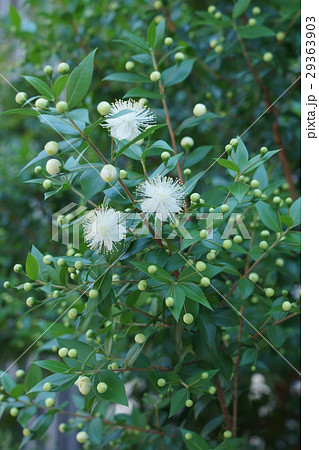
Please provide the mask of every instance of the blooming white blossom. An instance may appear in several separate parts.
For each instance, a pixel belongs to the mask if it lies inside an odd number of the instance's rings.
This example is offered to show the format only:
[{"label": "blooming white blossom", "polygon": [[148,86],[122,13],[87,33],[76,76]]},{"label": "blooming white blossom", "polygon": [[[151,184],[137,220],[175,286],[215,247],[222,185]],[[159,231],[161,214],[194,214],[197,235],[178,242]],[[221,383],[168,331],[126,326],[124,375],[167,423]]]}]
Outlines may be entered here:
[{"label": "blooming white blossom", "polygon": [[83,223],[84,233],[84,240],[92,250],[96,250],[100,253],[109,252],[115,249],[113,245],[121,241],[125,238],[126,232],[125,224],[122,218],[122,214],[112,208],[108,208],[104,206],[101,206],[89,212],[85,218]]},{"label": "blooming white blossom", "polygon": [[141,202],[141,209],[146,215],[148,217],[153,214],[155,214],[155,219],[158,219],[162,222],[169,220],[173,222],[177,221],[177,215],[180,211],[181,213],[184,194],[183,188],[178,180],[174,180],[170,178],[158,176],[141,183],[137,189],[137,193],[139,197],[142,197]]},{"label": "blooming white blossom", "polygon": [[132,140],[138,136],[142,132],[146,130],[150,126],[155,123],[155,115],[150,112],[149,108],[142,106],[137,102],[133,100],[118,100],[112,103],[110,111],[106,118],[105,122],[101,124],[103,127],[108,128],[112,137],[121,140]]}]

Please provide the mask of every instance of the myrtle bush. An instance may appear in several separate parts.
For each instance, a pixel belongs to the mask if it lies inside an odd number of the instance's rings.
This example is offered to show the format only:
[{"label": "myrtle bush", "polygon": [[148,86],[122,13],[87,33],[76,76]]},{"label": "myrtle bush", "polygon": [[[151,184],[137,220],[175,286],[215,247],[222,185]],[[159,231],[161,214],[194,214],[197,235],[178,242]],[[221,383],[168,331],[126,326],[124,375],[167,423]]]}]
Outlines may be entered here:
[{"label": "myrtle bush", "polygon": [[[21,209],[16,217],[28,216],[25,226],[31,232],[25,257],[19,246],[4,262],[6,267],[12,266],[13,272],[4,284],[2,320],[13,325],[4,335],[6,363],[1,374],[1,413],[9,413],[22,427],[22,447],[33,439],[43,447],[50,426],[57,415],[59,433],[70,433],[85,448],[186,448],[191,449],[298,448],[300,299],[299,284],[300,202],[297,176],[293,173],[298,164],[298,93],[290,96],[281,108],[272,105],[283,92],[297,82],[299,69],[291,49],[296,47],[292,33],[299,16],[298,5],[273,2],[262,8],[240,0],[233,5],[208,6],[198,11],[198,5],[130,2],[122,11],[116,2],[93,11],[87,1],[62,2],[65,9],[48,4],[43,7],[43,17],[50,17],[53,25],[41,30],[45,43],[35,40],[32,22],[24,23],[15,7],[10,9],[6,31],[27,45],[21,63],[23,79],[11,84],[19,87],[6,103],[18,105],[1,113],[13,125],[27,123],[16,139],[23,141],[18,194],[15,203]],[[5,243],[10,254],[14,230],[12,223]],[[1,174],[5,187],[13,177],[12,172]],[[16,152],[18,143],[8,134],[5,138]],[[6,189],[2,199],[9,203],[10,191]],[[40,201],[39,191],[44,192],[45,207]],[[78,45],[70,40],[76,33]]]}]

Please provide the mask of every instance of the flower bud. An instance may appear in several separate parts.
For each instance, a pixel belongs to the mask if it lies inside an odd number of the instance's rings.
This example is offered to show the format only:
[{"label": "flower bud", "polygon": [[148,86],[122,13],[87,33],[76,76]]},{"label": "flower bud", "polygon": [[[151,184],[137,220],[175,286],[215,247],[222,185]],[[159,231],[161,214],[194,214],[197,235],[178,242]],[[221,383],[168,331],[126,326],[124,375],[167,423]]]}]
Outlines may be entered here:
[{"label": "flower bud", "polygon": [[259,248],[263,250],[266,250],[268,247],[268,242],[263,240],[263,242],[262,240],[259,244]]},{"label": "flower bud", "polygon": [[200,117],[207,113],[207,109],[206,105],[205,105],[201,103],[197,103],[194,107],[193,109],[193,113],[196,117]]},{"label": "flower bud", "polygon": [[266,52],[263,56],[263,60],[266,62],[271,62],[273,58],[273,54],[270,52]]},{"label": "flower bud", "polygon": [[40,166],[36,166],[34,169],[34,173],[36,174],[40,174],[42,171],[42,167]]},{"label": "flower bud", "polygon": [[200,272],[201,272],[205,271],[207,267],[205,263],[201,261],[199,261],[195,264],[197,265],[195,266],[197,271]]},{"label": "flower bud", "polygon": [[43,260],[44,264],[48,264],[47,265],[51,264],[52,260],[52,256],[48,254],[49,255],[45,255],[43,258]]},{"label": "flower bud", "polygon": [[68,353],[68,349],[65,347],[63,347],[59,349],[58,354],[60,358],[64,358],[66,357]]},{"label": "flower bud", "polygon": [[104,101],[101,101],[97,106],[97,110],[99,114],[104,116],[105,115],[109,114],[111,107],[111,106],[108,102]]},{"label": "flower bud", "polygon": [[215,19],[220,20],[222,17],[222,13],[218,11],[214,14]]},{"label": "flower bud", "polygon": [[105,393],[108,388],[108,385],[106,383],[102,382],[98,383],[97,387],[97,391],[101,394]]},{"label": "flower bud", "polygon": [[59,152],[59,148],[58,143],[54,141],[50,141],[46,143],[44,148],[48,155],[52,156]]},{"label": "flower bud", "polygon": [[192,147],[194,146],[194,140],[190,137],[187,136],[182,138],[181,143],[182,148],[188,150]]},{"label": "flower bud", "polygon": [[164,387],[166,384],[166,380],[163,378],[159,378],[157,381],[157,385],[160,387]]},{"label": "flower bud", "polygon": [[218,44],[215,48],[215,52],[219,54],[220,53],[223,51],[223,46],[219,44],[219,46]]},{"label": "flower bud", "polygon": [[168,47],[172,45],[173,43],[173,39],[170,37],[166,37],[164,41],[165,45]]},{"label": "flower bud", "polygon": [[282,310],[286,312],[288,312],[290,310],[292,306],[290,302],[288,301],[284,301],[282,304]]},{"label": "flower bud", "polygon": [[56,105],[56,110],[61,114],[65,113],[68,109],[68,103],[64,101],[59,101]]},{"label": "flower bud", "polygon": [[274,293],[274,289],[270,288],[267,288],[264,290],[267,297],[271,297],[273,296],[275,292]]},{"label": "flower bud", "polygon": [[57,262],[58,266],[62,267],[63,266],[65,265],[65,260],[63,258],[59,258]]},{"label": "flower bud", "polygon": [[127,178],[127,174],[126,170],[122,170],[124,169],[120,170],[119,175],[120,179],[125,179]]},{"label": "flower bud", "polygon": [[75,319],[77,317],[78,313],[77,309],[75,308],[71,308],[68,312],[68,317],[71,319]]},{"label": "flower bud", "polygon": [[144,334],[140,333],[136,335],[135,338],[134,337],[136,343],[139,344],[143,344],[145,342],[146,338]]},{"label": "flower bud", "polygon": [[53,406],[54,406],[55,401],[53,397],[49,397],[45,399],[45,404],[47,408],[49,408]]},{"label": "flower bud", "polygon": [[177,52],[175,55],[175,60],[178,62],[183,62],[181,61],[185,60],[185,54],[181,52]]},{"label": "flower bud", "polygon": [[224,214],[228,212],[230,208],[229,205],[225,204],[221,205],[221,212]]},{"label": "flower bud", "polygon": [[12,417],[16,417],[19,413],[19,412],[18,408],[14,407],[13,406],[10,410],[10,414]]},{"label": "flower bud", "polygon": [[42,186],[43,184],[44,189],[50,189],[52,187],[52,183],[51,180],[44,180]]},{"label": "flower bud", "polygon": [[193,401],[191,399],[187,399],[185,403],[185,406],[189,408],[193,406]]},{"label": "flower bud", "polygon": [[142,291],[146,290],[148,285],[146,280],[143,280],[139,281],[138,285],[138,289]]},{"label": "flower bud", "polygon": [[31,431],[27,428],[23,428],[22,432],[23,434],[23,436],[28,437],[31,435]]},{"label": "flower bud", "polygon": [[134,67],[135,65],[133,61],[127,61],[125,65],[125,69],[128,71],[131,71]]},{"label": "flower bud", "polygon": [[232,436],[232,432],[229,430],[225,430],[227,431],[224,431],[223,435],[225,439],[230,439]]},{"label": "flower bud", "polygon": [[232,246],[232,241],[229,239],[227,239],[223,241],[223,247],[227,250],[229,250]]},{"label": "flower bud", "polygon": [[292,202],[293,204],[293,199],[291,197],[287,197],[285,201],[288,207],[291,206]]},{"label": "flower bud", "polygon": [[251,188],[255,189],[258,188],[260,184],[258,180],[254,179],[253,179],[250,183]]},{"label": "flower bud", "polygon": [[253,7],[252,11],[253,15],[259,15],[261,12],[261,8],[257,6]]},{"label": "flower bud", "polygon": [[8,289],[11,285],[10,281],[6,281],[3,283],[3,287],[7,289],[7,287]]},{"label": "flower bud", "polygon": [[161,158],[164,162],[165,163],[169,160],[170,156],[170,153],[166,151],[164,151],[163,153],[162,151]]},{"label": "flower bud", "polygon": [[213,14],[216,10],[216,6],[213,5],[209,5],[207,10],[209,14]]},{"label": "flower bud", "polygon": [[281,198],[279,196],[275,196],[273,199],[273,202],[275,205],[279,205],[281,202]]},{"label": "flower bud", "polygon": [[93,289],[89,291],[89,296],[92,300],[93,299],[97,298],[99,294],[97,290],[95,289]]},{"label": "flower bud", "polygon": [[260,189],[256,189],[253,194],[255,198],[260,198],[262,195],[262,191]]},{"label": "flower bud", "polygon": [[158,71],[153,71],[150,75],[150,77],[151,81],[155,82],[159,81],[161,77],[161,73]]},{"label": "flower bud", "polygon": [[19,378],[23,378],[25,374],[25,371],[21,369],[18,369],[16,372],[16,377]]},{"label": "flower bud", "polygon": [[200,231],[200,237],[201,239],[205,239],[207,238],[209,233],[208,232],[208,231],[204,229]]},{"label": "flower bud", "polygon": [[200,199],[200,194],[196,193],[192,193],[194,194],[191,194],[190,198],[192,202],[198,202]]},{"label": "flower bud", "polygon": [[187,313],[183,315],[183,320],[185,324],[189,325],[193,323],[194,319],[193,315],[189,313]]},{"label": "flower bud", "polygon": [[78,351],[75,349],[70,349],[68,352],[68,357],[71,358],[76,358],[78,355]]},{"label": "flower bud", "polygon": [[110,183],[116,179],[117,177],[117,172],[116,168],[112,165],[110,164],[106,164],[102,169],[100,175],[104,182]]},{"label": "flower bud", "polygon": [[42,110],[47,108],[49,103],[48,100],[47,100],[43,98],[38,98],[35,103],[35,105],[38,110]]},{"label": "flower bud", "polygon": [[58,65],[58,70],[57,68],[58,72],[62,75],[66,75],[65,74],[69,73],[70,68],[68,64],[64,62],[63,62]]},{"label": "flower bud", "polygon": [[23,268],[21,264],[15,264],[13,268],[14,272],[19,273],[21,273],[23,270]]},{"label": "flower bud", "polygon": [[238,235],[235,235],[233,239],[234,243],[239,244],[240,244],[244,241],[243,240],[242,236]]},{"label": "flower bud", "polygon": [[88,441],[89,437],[87,433],[88,432],[82,431],[81,431],[76,434],[76,440],[80,443],[84,443]]},{"label": "flower bud", "polygon": [[61,168],[61,162],[57,159],[49,159],[46,164],[46,170],[49,174],[53,176],[58,174],[60,172]]},{"label": "flower bud", "polygon": [[279,42],[283,40],[284,40],[285,36],[285,33],[281,31],[279,31],[278,33],[277,31],[276,38]]},{"label": "flower bud", "polygon": [[82,261],[76,261],[74,265],[77,270],[81,270],[83,268],[83,264]]},{"label": "flower bud", "polygon": [[34,297],[28,297],[26,300],[26,305],[29,307],[33,307],[35,303],[35,301]]},{"label": "flower bud", "polygon": [[27,281],[24,285],[24,290],[26,291],[30,291],[32,288],[32,284],[28,282]]},{"label": "flower bud", "polygon": [[211,39],[209,43],[210,48],[215,48],[218,42],[216,39]]},{"label": "flower bud", "polygon": [[151,274],[155,274],[157,271],[157,266],[155,265],[150,265],[148,268],[148,273]]},{"label": "flower bud", "polygon": [[46,392],[47,392],[51,391],[53,387],[52,383],[48,382],[44,383],[43,387],[43,391]]},{"label": "flower bud", "polygon": [[252,18],[250,18],[248,22],[248,25],[251,26],[251,27],[256,25],[256,19]]},{"label": "flower bud", "polygon": [[78,388],[81,393],[81,394],[86,395],[90,392],[92,384],[90,378],[86,376],[80,376],[78,380]]},{"label": "flower bud", "polygon": [[50,77],[52,76],[53,72],[53,67],[50,65],[46,65],[43,70],[46,75]]},{"label": "flower bud", "polygon": [[28,95],[24,92],[18,92],[15,97],[15,100],[17,104],[22,105],[27,101],[28,97]]},{"label": "flower bud", "polygon": [[165,300],[165,302],[166,306],[170,308],[174,306],[175,302],[175,301],[173,297],[167,297]]},{"label": "flower bud", "polygon": [[257,283],[259,280],[259,275],[257,273],[251,272],[253,273],[250,273],[248,277],[250,281],[254,282],[252,283]]}]

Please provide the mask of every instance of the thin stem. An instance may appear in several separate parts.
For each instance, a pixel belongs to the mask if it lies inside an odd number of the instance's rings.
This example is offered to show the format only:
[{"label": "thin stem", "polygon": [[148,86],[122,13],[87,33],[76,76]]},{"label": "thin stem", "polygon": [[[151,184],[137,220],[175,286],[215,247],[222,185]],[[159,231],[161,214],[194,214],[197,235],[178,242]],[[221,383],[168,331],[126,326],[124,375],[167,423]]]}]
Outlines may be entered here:
[{"label": "thin stem", "polygon": [[224,393],[220,383],[218,375],[216,375],[215,380],[216,378],[217,397],[220,405],[227,429],[231,431],[231,420],[229,410],[224,397]]}]

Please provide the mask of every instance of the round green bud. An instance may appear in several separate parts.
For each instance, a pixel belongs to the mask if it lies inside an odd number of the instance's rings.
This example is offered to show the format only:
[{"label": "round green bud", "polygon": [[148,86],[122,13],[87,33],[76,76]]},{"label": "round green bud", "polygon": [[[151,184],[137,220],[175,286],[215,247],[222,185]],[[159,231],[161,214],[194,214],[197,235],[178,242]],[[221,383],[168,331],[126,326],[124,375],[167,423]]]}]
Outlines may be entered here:
[{"label": "round green bud", "polygon": [[78,355],[78,351],[75,349],[70,349],[68,352],[68,357],[71,358],[76,358]]},{"label": "round green bud", "polygon": [[24,92],[18,92],[15,97],[15,100],[17,104],[22,105],[27,101],[28,97],[28,95]]},{"label": "round green bud", "polygon": [[125,69],[128,71],[131,71],[135,66],[134,62],[132,61],[127,61],[125,65]]},{"label": "round green bud", "polygon": [[16,372],[16,377],[19,378],[23,378],[25,374],[25,371],[21,369],[18,369]]},{"label": "round green bud", "polygon": [[173,39],[170,37],[166,37],[164,40],[165,45],[169,47],[170,46],[173,44]]},{"label": "round green bud", "polygon": [[201,286],[206,287],[208,287],[210,284],[210,279],[207,277],[202,277],[200,281]]},{"label": "round green bud", "polygon": [[207,10],[209,14],[213,14],[216,10],[216,6],[213,5],[209,5]]},{"label": "round green bud", "polygon": [[221,205],[221,212],[224,214],[228,212],[230,208],[229,205],[225,204]]},{"label": "round green bud", "polygon": [[263,242],[262,240],[259,244],[259,248],[263,250],[266,250],[268,247],[268,242],[263,240]]},{"label": "round green bud", "polygon": [[233,239],[234,243],[239,244],[240,244],[244,241],[243,240],[242,236],[238,235],[235,235]]},{"label": "round green bud", "polygon": [[281,292],[284,297],[286,297],[288,294],[288,290],[282,290],[282,292]]},{"label": "round green bud", "polygon": [[23,287],[24,287],[25,292],[26,291],[30,291],[32,288],[32,284],[30,282],[26,282]]},{"label": "round green bud", "polygon": [[189,408],[193,406],[193,401],[191,399],[187,399],[185,403],[185,406]]},{"label": "round green bud", "polygon": [[237,148],[239,144],[239,143],[238,139],[234,138],[230,140],[230,144],[233,148]]},{"label": "round green bud", "polygon": [[185,54],[181,52],[177,52],[174,57],[176,58],[174,59],[178,62],[183,62],[181,61],[185,60]]},{"label": "round green bud", "polygon": [[60,173],[61,169],[61,162],[57,159],[49,159],[46,164],[46,171],[47,171],[49,175],[54,176]]},{"label": "round green bud", "polygon": [[189,150],[190,148],[194,146],[194,141],[191,137],[187,136],[182,138],[181,143],[182,148]]},{"label": "round green bud", "polygon": [[58,143],[54,141],[50,141],[46,143],[44,148],[48,155],[52,156],[58,153],[59,149]]},{"label": "round green bud", "polygon": [[69,73],[70,68],[68,64],[64,62],[63,62],[58,65],[58,70],[57,68],[58,72],[62,75],[66,75],[65,74]]},{"label": "round green bud", "polygon": [[10,409],[10,414],[12,417],[16,417],[19,413],[19,412],[18,408],[14,407]]},{"label": "round green bud", "polygon": [[273,288],[266,288],[265,291],[266,296],[269,297],[270,297],[274,296],[275,293]]},{"label": "round green bud", "polygon": [[248,25],[252,27],[253,26],[255,26],[257,22],[256,23],[256,19],[252,18],[250,18],[248,22]]},{"label": "round green bud", "polygon": [[259,300],[257,296],[253,296],[251,299],[251,303],[253,304],[257,304]]},{"label": "round green bud", "polygon": [[253,7],[252,11],[253,15],[259,15],[261,12],[261,8],[257,6]]},{"label": "round green bud", "polygon": [[166,151],[164,151],[163,153],[162,151],[161,158],[164,162],[167,162],[168,161],[170,157],[170,153]]},{"label": "round green bud", "polygon": [[120,169],[119,175],[120,179],[126,179],[127,177],[127,171],[122,169],[121,171]]},{"label": "round green bud", "polygon": [[223,435],[225,439],[230,439],[232,436],[232,432],[229,430],[225,430],[227,431],[224,431]]},{"label": "round green bud", "polygon": [[160,387],[164,387],[166,384],[166,380],[163,378],[159,378],[157,381],[157,385]]},{"label": "round green bud", "polygon": [[144,334],[140,333],[136,335],[135,338],[134,337],[136,343],[139,344],[143,344],[145,342],[146,338]]},{"label": "round green bud", "polygon": [[232,151],[233,149],[233,147],[229,144],[228,143],[225,147],[225,151],[229,152],[228,153]]},{"label": "round green bud", "polygon": [[190,168],[186,168],[185,170],[184,168],[184,173],[186,177],[189,177],[191,175],[192,171]]},{"label": "round green bud", "polygon": [[15,264],[13,268],[14,272],[19,273],[23,271],[23,268],[21,264]]},{"label": "round green bud", "polygon": [[99,290],[93,289],[89,291],[89,298],[93,299],[97,298],[99,294],[98,291]]},{"label": "round green bud", "polygon": [[286,201],[287,206],[291,206],[292,202],[293,204],[293,199],[291,197],[287,197],[289,198],[286,198],[285,203]]},{"label": "round green bud", "polygon": [[252,366],[251,367],[251,371],[254,372],[256,371],[256,366],[254,365]]},{"label": "round green bud", "polygon": [[259,187],[260,184],[258,180],[255,179],[251,181],[250,184],[251,188],[255,189]]},{"label": "round green bud", "polygon": [[210,213],[212,213],[215,209],[216,208],[210,207],[209,210]]},{"label": "round green bud", "polygon": [[65,347],[63,347],[59,349],[58,352],[59,357],[64,358],[68,355],[68,349]]},{"label": "round green bud", "polygon": [[200,200],[200,194],[196,193],[192,193],[190,197],[191,201],[196,203],[197,202]]},{"label": "round green bud", "polygon": [[60,432],[61,433],[65,433],[67,429],[67,425],[64,423],[60,423],[58,427],[58,428]]},{"label": "round green bud", "polygon": [[215,50],[216,53],[221,53],[223,50],[223,46],[221,44],[217,44],[219,45],[216,45]]},{"label": "round green bud", "polygon": [[97,386],[97,391],[101,394],[105,393],[107,391],[108,387],[108,385],[104,382],[99,382]]},{"label": "round green bud", "polygon": [[282,303],[282,307],[283,311],[288,312],[291,308],[292,306],[290,302],[289,301],[285,301]]},{"label": "round green bud", "polygon": [[273,58],[273,54],[270,52],[266,52],[263,56],[263,60],[268,63],[269,62],[271,62]]},{"label": "round green bud", "polygon": [[209,375],[207,372],[203,372],[201,375],[201,378],[204,380],[208,379]]},{"label": "round green bud", "polygon": [[205,239],[207,238],[209,233],[208,232],[208,231],[204,229],[200,231],[200,237],[201,239]]},{"label": "round green bud", "polygon": [[229,239],[227,239],[223,241],[223,245],[224,249],[228,250],[231,249],[232,245],[232,241]]},{"label": "round green bud", "polygon": [[53,397],[49,397],[45,399],[45,404],[47,408],[49,408],[53,406],[54,406],[55,402],[54,398]]},{"label": "round green bud", "polygon": [[222,18],[222,13],[218,11],[214,14],[215,19],[219,20],[220,19]]},{"label": "round green bud", "polygon": [[259,189],[255,189],[253,195],[255,198],[260,198],[262,195],[262,191]]},{"label": "round green bud", "polygon": [[3,283],[3,287],[7,289],[7,287],[8,289],[11,285],[10,281],[6,281]]},{"label": "round green bud", "polygon": [[206,105],[201,103],[197,103],[194,107],[193,109],[193,113],[196,117],[200,117],[207,113],[207,109]]},{"label": "round green bud", "polygon": [[159,81],[161,77],[161,73],[158,71],[153,71],[150,75],[150,77],[151,81],[155,82]]},{"label": "round green bud", "polygon": [[47,108],[49,103],[48,100],[47,100],[43,98],[38,98],[35,103],[35,105],[38,110],[42,110]]},{"label": "round green bud", "polygon": [[68,317],[71,319],[75,319],[77,317],[78,313],[77,309],[75,308],[71,308],[68,312]]},{"label": "round green bud", "polygon": [[50,77],[52,76],[53,72],[53,67],[50,65],[46,65],[43,70],[46,75]]},{"label": "round green bud", "polygon": [[170,308],[174,306],[175,301],[173,297],[167,297],[165,300],[165,302],[166,306]]},{"label": "round green bud", "polygon": [[22,432],[23,436],[28,437],[31,435],[31,431],[27,428],[23,428]]},{"label": "round green bud", "polygon": [[208,392],[209,394],[214,395],[216,392],[216,387],[214,386],[210,386],[208,390]]},{"label": "round green bud", "polygon": [[43,391],[47,392],[51,391],[53,387],[52,383],[48,382],[46,382],[43,386]]},{"label": "round green bud", "polygon": [[281,198],[279,196],[275,196],[273,199],[273,202],[275,205],[279,205],[281,202]]},{"label": "round green bud", "polygon": [[268,152],[268,148],[264,146],[265,147],[261,147],[260,150],[261,155],[263,156]]},{"label": "round green bud", "polygon": [[42,171],[42,167],[40,166],[36,166],[34,169],[34,173],[36,174],[40,174]]},{"label": "round green bud", "polygon": [[244,175],[240,175],[238,178],[239,183],[240,182],[243,182],[245,178],[245,176]]},{"label": "round green bud", "polygon": [[285,33],[281,31],[280,31],[276,33],[276,38],[279,42],[280,41],[284,40],[285,36]]},{"label": "round green bud", "polygon": [[254,282],[252,283],[257,283],[259,280],[259,275],[257,273],[251,272],[248,277],[250,281]]},{"label": "round green bud", "polygon": [[148,286],[148,284],[146,280],[142,280],[140,281],[139,281],[138,285],[138,289],[142,291],[146,290]]},{"label": "round green bud", "polygon": [[279,267],[283,267],[284,265],[284,259],[280,258],[277,258],[275,263],[277,267],[278,266]]},{"label": "round green bud", "polygon": [[245,178],[244,176],[244,183],[249,183],[250,181],[250,177],[246,176]]},{"label": "round green bud", "polygon": [[68,109],[68,103],[64,101],[59,101],[56,105],[56,110],[61,114],[65,113]]},{"label": "round green bud", "polygon": [[157,271],[157,266],[155,265],[150,265],[148,268],[148,273],[151,274],[155,274]]},{"label": "round green bud", "polygon": [[90,339],[94,337],[95,334],[93,330],[91,329],[90,329],[86,331],[86,337]]},{"label": "round green bud", "polygon": [[216,39],[211,39],[209,43],[210,48],[215,48],[218,42]]},{"label": "round green bud", "polygon": [[185,324],[189,325],[193,323],[194,319],[193,315],[189,313],[185,313],[183,316],[183,320]]},{"label": "round green bud", "polygon": [[48,265],[51,264],[52,260],[52,256],[48,254],[44,256],[43,259],[44,264]]},{"label": "round green bud", "polygon": [[65,265],[65,260],[63,258],[59,258],[57,262],[58,266],[62,267],[63,266]]},{"label": "round green bud", "polygon": [[80,443],[84,443],[88,441],[89,437],[89,436],[86,431],[81,431],[76,434],[76,440]]},{"label": "round green bud", "polygon": [[103,181],[110,183],[114,181],[117,177],[117,172],[116,168],[113,165],[109,164],[105,164],[100,173],[100,175]]},{"label": "round green bud", "polygon": [[82,261],[76,261],[74,265],[77,270],[81,270],[83,268],[83,264]]},{"label": "round green bud", "polygon": [[265,239],[269,238],[270,234],[271,233],[267,230],[262,230],[260,234],[261,237]]},{"label": "round green bud", "polygon": [[210,252],[208,253],[207,253],[206,257],[208,261],[211,261],[216,259],[216,253]]},{"label": "round green bud", "polygon": [[185,437],[186,440],[191,440],[192,438],[192,433],[188,432],[186,432],[184,437]]},{"label": "round green bud", "polygon": [[163,5],[161,0],[155,0],[154,4],[154,8],[158,10],[159,9],[161,9]]},{"label": "round green bud", "polygon": [[43,187],[46,189],[50,189],[52,187],[52,183],[51,180],[44,180],[43,183]]},{"label": "round green bud", "polygon": [[111,109],[111,105],[106,101],[101,101],[97,106],[97,110],[100,115],[104,116],[108,114],[110,114],[109,113]]},{"label": "round green bud", "polygon": [[195,266],[197,271],[200,272],[201,272],[205,271],[207,267],[205,263],[201,261],[199,261],[195,264],[197,265]]},{"label": "round green bud", "polygon": [[26,300],[26,305],[29,307],[33,307],[35,303],[35,301],[34,297],[28,297]]}]

